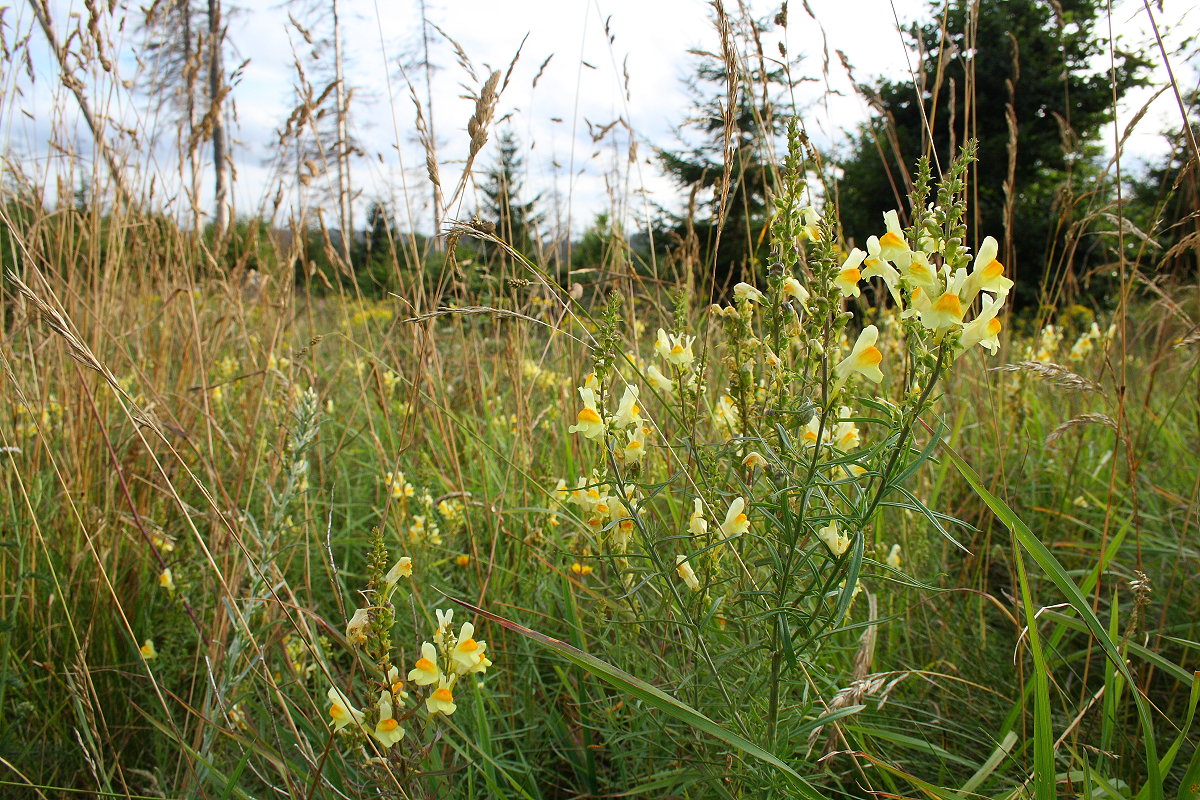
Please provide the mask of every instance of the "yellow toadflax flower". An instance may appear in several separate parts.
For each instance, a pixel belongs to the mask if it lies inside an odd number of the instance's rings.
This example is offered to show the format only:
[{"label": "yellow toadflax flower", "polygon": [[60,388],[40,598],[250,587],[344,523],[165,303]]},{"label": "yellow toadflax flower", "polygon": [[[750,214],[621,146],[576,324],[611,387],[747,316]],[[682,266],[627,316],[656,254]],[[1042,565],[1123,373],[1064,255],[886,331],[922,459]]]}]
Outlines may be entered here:
[{"label": "yellow toadflax flower", "polygon": [[951,328],[962,324],[965,311],[958,295],[950,290],[941,294],[928,309],[921,311],[920,319],[923,326],[933,331],[945,331]]},{"label": "yellow toadflax flower", "polygon": [[437,652],[433,644],[426,642],[421,647],[422,656],[417,661],[414,667],[408,674],[408,680],[420,686],[435,684],[442,678],[441,673],[437,666]]},{"label": "yellow toadflax flower", "polygon": [[694,591],[698,591],[702,588],[692,566],[688,562],[688,557],[682,554],[676,555],[676,572],[690,590]]},{"label": "yellow toadflax flower", "polygon": [[379,719],[372,734],[377,741],[385,748],[391,747],[405,737],[405,731],[393,716],[392,694],[388,691],[383,691],[380,695],[378,705]]},{"label": "yellow toadflax flower", "polygon": [[796,277],[788,276],[782,283],[782,291],[784,295],[798,302],[802,307],[806,305],[810,297],[809,293]]},{"label": "yellow toadflax flower", "polygon": [[457,707],[454,702],[451,690],[451,685],[444,677],[439,683],[438,688],[427,698],[426,703],[427,709],[431,715],[442,713],[448,716],[453,714]]},{"label": "yellow toadflax flower", "polygon": [[839,557],[844,554],[849,547],[850,543],[850,538],[840,532],[836,520],[828,525],[818,530],[817,534],[819,539],[824,543],[834,555]]},{"label": "yellow toadflax flower", "polygon": [[147,638],[139,648],[139,652],[144,659],[148,661],[157,658],[157,653],[153,639]]},{"label": "yellow toadflax flower", "polygon": [[486,642],[474,640],[474,626],[468,622],[462,625],[455,647],[452,649],[450,657],[454,663],[456,672],[461,675],[474,671],[481,671],[480,666],[482,661],[485,660]]},{"label": "yellow toadflax flower", "polygon": [[341,730],[352,723],[362,725],[363,714],[361,710],[355,709],[343,693],[335,687],[331,687],[327,693],[330,704],[329,713],[336,732]]},{"label": "yellow toadflax flower", "polygon": [[966,285],[967,293],[964,299],[969,303],[979,291],[986,291],[1002,298],[1006,296],[1014,285],[1013,281],[1004,276],[1004,266],[996,257],[998,250],[998,245],[994,237],[988,236],[983,241],[973,263],[972,273]]},{"label": "yellow toadflax flower", "polygon": [[628,441],[619,452],[624,463],[630,465],[639,463],[646,451],[645,443],[649,428],[641,425],[630,429],[628,433]]},{"label": "yellow toadflax flower", "polygon": [[837,277],[833,280],[843,297],[859,297],[861,293],[858,283],[862,278],[862,274],[859,268],[867,254],[858,248],[854,248],[842,266]]},{"label": "yellow toadflax flower", "polygon": [[768,464],[767,459],[762,455],[756,451],[752,451],[742,460],[742,464],[749,469],[764,469]]},{"label": "yellow toadflax flower", "polygon": [[762,292],[750,284],[744,282],[740,282],[735,285],[733,293],[735,301],[757,304],[762,302],[765,298]]},{"label": "yellow toadflax flower", "polygon": [[886,558],[885,563],[889,568],[899,570],[901,566],[901,560],[900,556],[901,546],[897,543],[892,546]]},{"label": "yellow toadflax flower", "polygon": [[160,574],[158,581],[160,586],[168,591],[173,593],[175,590],[175,584],[173,580],[173,574],[171,568],[164,568]]},{"label": "yellow toadflax flower", "polygon": [[802,234],[811,241],[815,242],[820,241],[821,237],[818,224],[819,217],[815,209],[811,206],[807,206],[801,210],[801,214],[803,223],[801,230]]},{"label": "yellow toadflax flower", "polygon": [[707,532],[708,524],[707,520],[704,515],[703,500],[698,497],[694,499],[694,508],[689,520],[688,529],[694,536],[703,536]]},{"label": "yellow toadflax flower", "polygon": [[571,433],[582,433],[588,440],[594,440],[604,435],[606,427],[596,405],[595,393],[593,389],[585,387],[580,387],[579,392],[584,404],[584,408],[578,412],[576,425],[570,426],[568,430]]},{"label": "yellow toadflax flower", "polygon": [[362,645],[367,641],[366,631],[370,623],[370,617],[369,610],[365,608],[358,608],[348,622],[346,630],[346,635],[349,642],[353,645]]},{"label": "yellow toadflax flower", "polygon": [[641,421],[641,412],[637,402],[639,391],[638,386],[628,385],[625,389],[614,418],[615,425],[619,428],[625,428]]},{"label": "yellow toadflax flower", "polygon": [[664,360],[673,365],[683,368],[691,364],[695,358],[691,348],[695,338],[682,335],[673,335],[660,328],[654,346],[656,351]]},{"label": "yellow toadflax flower", "polygon": [[386,584],[391,585],[397,584],[400,578],[411,578],[413,572],[412,561],[411,557],[406,556],[399,559],[396,564],[392,566],[386,574],[384,579]]},{"label": "yellow toadflax flower", "polygon": [[717,402],[713,412],[713,418],[715,423],[732,431],[736,430],[739,424],[739,411],[732,397],[724,394]]},{"label": "yellow toadflax flower", "polygon": [[891,262],[901,269],[907,267],[913,256],[913,252],[905,238],[899,222],[898,213],[895,209],[884,213],[885,224],[887,231],[879,240],[879,253],[881,257]]},{"label": "yellow toadflax flower", "polygon": [[1003,299],[985,297],[980,312],[971,322],[964,326],[959,343],[959,353],[964,352],[977,344],[987,349],[994,355],[999,347],[998,335],[1003,327],[996,315],[1003,303]]},{"label": "yellow toadflax flower", "polygon": [[674,382],[660,371],[655,365],[649,365],[646,370],[647,377],[651,386],[657,391],[664,393],[672,393],[674,386]]},{"label": "yellow toadflax flower", "polygon": [[723,537],[728,538],[739,536],[749,531],[750,524],[747,515],[744,511],[746,503],[743,497],[737,497],[731,503],[724,520],[720,526],[720,532]]},{"label": "yellow toadflax flower", "polygon": [[882,353],[875,346],[878,339],[878,328],[873,325],[867,325],[861,332],[852,350],[851,354],[834,367],[834,374],[843,381],[853,374],[858,373],[872,381],[878,383],[882,381],[883,375],[879,365],[882,360]]}]

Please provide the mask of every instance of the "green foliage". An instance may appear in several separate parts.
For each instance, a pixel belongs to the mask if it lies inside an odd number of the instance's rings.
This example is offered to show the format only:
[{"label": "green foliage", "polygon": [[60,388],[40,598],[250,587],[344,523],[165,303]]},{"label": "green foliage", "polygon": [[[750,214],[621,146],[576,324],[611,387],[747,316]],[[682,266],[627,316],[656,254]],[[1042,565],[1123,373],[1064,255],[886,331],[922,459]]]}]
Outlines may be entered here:
[{"label": "green foliage", "polygon": [[[493,225],[497,236],[520,253],[532,256],[536,254],[538,243],[538,227],[544,219],[537,210],[540,194],[527,201],[521,201],[524,161],[519,154],[520,145],[515,133],[509,128],[500,133],[497,160],[487,171],[480,189],[485,197],[480,217]],[[488,257],[501,265],[508,264],[509,256],[499,248],[488,251]]]},{"label": "green foliage", "polygon": [[[770,194],[778,182],[775,167],[783,131],[783,120],[777,116],[776,107],[788,90],[786,70],[781,67],[738,69],[732,76],[726,64],[711,54],[703,54],[687,84],[693,106],[688,127],[695,131],[696,143],[677,150],[659,148],[657,152],[664,170],[689,197],[685,217],[674,219],[663,237],[687,243],[694,236],[700,252],[694,275],[706,296],[712,286],[720,293],[755,274],[766,257]],[[729,34],[749,40],[765,32],[768,23],[755,21],[751,30],[736,30]],[[726,110],[732,101],[734,105],[727,121]],[[730,100],[731,84],[737,100]]]},{"label": "green foliage", "polygon": [[[1101,127],[1112,119],[1112,101],[1145,82],[1141,57],[1118,50],[1112,83],[1107,63],[1097,67],[1096,56],[1107,51],[1099,16],[1105,5],[1095,0],[1054,3],[1043,0],[1003,0],[983,6],[962,0],[946,3],[932,3],[927,21],[911,25],[907,32],[910,45],[922,55],[917,62],[919,93],[909,81],[882,80],[861,89],[872,101],[878,115],[860,129],[839,164],[838,203],[846,236],[859,243],[878,226],[882,213],[898,206],[910,178],[905,164],[928,150],[944,168],[957,144],[971,137],[978,140],[978,164],[970,176],[973,211],[967,222],[969,242],[990,233],[1000,239],[1008,273],[1021,276],[1015,300],[1018,306],[1036,301],[1045,282],[1056,277],[1059,259],[1066,258],[1065,281],[1075,287],[1105,254],[1089,248],[1062,255],[1070,226],[1083,218],[1070,197],[1090,190],[1099,170],[1092,164]],[[1113,287],[1101,279],[1091,290],[1100,298]]]}]

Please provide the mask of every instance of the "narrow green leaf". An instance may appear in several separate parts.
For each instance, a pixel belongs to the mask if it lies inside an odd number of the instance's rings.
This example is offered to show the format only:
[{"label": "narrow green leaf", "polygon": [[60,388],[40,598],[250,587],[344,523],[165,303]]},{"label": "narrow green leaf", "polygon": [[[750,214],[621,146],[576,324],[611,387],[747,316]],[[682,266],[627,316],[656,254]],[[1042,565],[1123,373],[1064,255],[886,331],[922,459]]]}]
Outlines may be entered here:
[{"label": "narrow green leaf", "polygon": [[1135,701],[1143,734],[1147,775],[1150,796],[1163,797],[1163,786],[1153,726],[1147,701],[1136,688],[1137,684],[1114,640],[1093,612],[1087,600],[1064,568],[1047,548],[1020,519],[1010,507],[984,487],[977,473],[946,443],[941,447],[955,467],[976,493],[1003,523],[1073,607],[1115,667],[1120,671],[1133,690],[1132,695]]},{"label": "narrow green leaf", "polygon": [[441,593],[448,599],[475,614],[547,647],[574,664],[655,708],[687,724],[693,728],[721,740],[745,754],[778,768],[798,781],[801,795],[812,800],[821,800],[822,796],[795,770],[771,753],[747,739],[722,727],[705,715],[648,683],[608,663],[566,643],[461,600]]}]

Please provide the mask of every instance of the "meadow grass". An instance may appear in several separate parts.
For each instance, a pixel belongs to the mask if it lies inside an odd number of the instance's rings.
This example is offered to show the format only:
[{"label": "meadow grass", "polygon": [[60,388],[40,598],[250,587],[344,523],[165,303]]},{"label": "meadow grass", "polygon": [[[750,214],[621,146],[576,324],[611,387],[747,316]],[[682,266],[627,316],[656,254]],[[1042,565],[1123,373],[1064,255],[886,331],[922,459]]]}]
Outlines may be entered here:
[{"label": "meadow grass", "polygon": [[[564,797],[648,796],[1196,797],[1200,781],[1196,733],[1200,478],[1195,287],[1138,286],[1143,262],[1124,263],[1116,310],[1047,307],[1005,328],[997,356],[974,347],[948,368],[916,327],[855,301],[852,323],[831,287],[838,263],[836,219],[806,217],[795,136],[790,161],[771,166],[780,205],[771,234],[787,269],[806,276],[813,324],[783,349],[781,308],[743,298],[714,315],[686,254],[648,274],[615,242],[602,266],[560,286],[556,262],[509,250],[494,274],[465,263],[471,240],[507,247],[480,226],[453,226],[445,255],[395,241],[386,265],[395,292],[381,300],[305,269],[299,236],[286,248],[247,236],[235,247],[118,203],[52,204],[31,181],[14,180],[3,198],[5,280],[0,305],[0,445],[4,467],[0,674],[2,795],[42,797]],[[428,689],[407,677],[427,640],[458,648],[436,613],[453,607],[486,643],[491,669],[456,676],[454,714],[428,714]],[[632,470],[621,430],[603,447],[575,433],[581,386],[599,368],[598,407],[607,417],[629,383],[654,426],[643,465]],[[830,371],[866,321],[880,324],[888,378],[878,391],[849,382],[856,410],[842,415]],[[391,747],[331,715],[330,704],[358,706],[375,732],[391,663],[402,681],[388,706],[407,734]],[[802,432],[816,419],[823,432],[850,424],[862,450],[805,449]],[[658,328],[695,341],[698,369],[657,357]],[[635,482],[641,494],[609,517],[566,498],[594,487],[614,503]],[[731,502],[745,496],[753,535],[716,536]],[[774,381],[763,341],[796,362],[789,381]],[[672,391],[652,390],[651,364],[675,379]],[[778,298],[784,272],[770,272],[760,288]],[[411,557],[412,577],[386,577],[399,558]],[[698,497],[707,528],[690,528]]]}]

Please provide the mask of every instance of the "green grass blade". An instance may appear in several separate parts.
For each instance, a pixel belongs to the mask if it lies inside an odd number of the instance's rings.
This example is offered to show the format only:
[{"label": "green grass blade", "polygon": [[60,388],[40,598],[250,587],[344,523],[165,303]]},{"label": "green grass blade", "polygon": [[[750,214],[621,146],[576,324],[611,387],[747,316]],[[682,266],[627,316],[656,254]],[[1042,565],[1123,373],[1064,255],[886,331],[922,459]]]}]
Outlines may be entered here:
[{"label": "green grass blade", "polygon": [[719,739],[747,755],[771,765],[796,779],[802,795],[813,800],[820,800],[821,796],[791,767],[771,753],[747,739],[722,727],[705,715],[648,683],[608,663],[566,643],[461,600],[445,595],[448,599],[473,613],[549,648],[570,662],[656,709],[677,719],[697,730]]},{"label": "green grass blade", "polygon": [[[942,450],[975,492],[1010,531],[1019,543],[1066,598],[1085,624],[1112,663],[1121,673],[1132,689],[1137,684],[1116,643],[1092,610],[1089,603],[1062,565],[1007,504],[990,492],[984,485],[977,474],[950,445],[943,444]],[[1148,705],[1141,693],[1134,688],[1132,695],[1136,704],[1143,735],[1148,786],[1150,796],[1163,797],[1163,785],[1155,741],[1155,735]]]},{"label": "green grass blade", "polygon": [[1049,669],[1043,652],[1036,613],[1022,555],[1019,549],[1015,554],[1020,591],[1033,663],[1034,701],[1034,787],[1037,800],[1055,800],[1054,740],[1050,710],[1049,689]]}]

